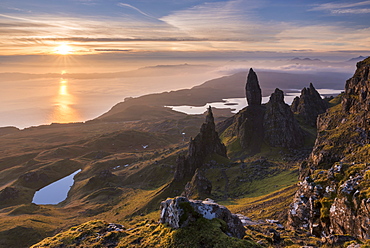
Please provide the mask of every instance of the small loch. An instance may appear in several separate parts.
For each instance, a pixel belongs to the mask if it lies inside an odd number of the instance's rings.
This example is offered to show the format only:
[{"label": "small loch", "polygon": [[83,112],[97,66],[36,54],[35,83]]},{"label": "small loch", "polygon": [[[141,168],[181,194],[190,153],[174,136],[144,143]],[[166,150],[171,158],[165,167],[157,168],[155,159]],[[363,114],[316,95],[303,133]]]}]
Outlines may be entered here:
[{"label": "small loch", "polygon": [[82,170],[80,169],[73,173],[53,183],[48,185],[41,189],[37,191],[36,192],[33,198],[32,203],[43,205],[50,204],[57,204],[61,202],[66,199],[71,186],[73,185],[74,181],[74,176]]}]

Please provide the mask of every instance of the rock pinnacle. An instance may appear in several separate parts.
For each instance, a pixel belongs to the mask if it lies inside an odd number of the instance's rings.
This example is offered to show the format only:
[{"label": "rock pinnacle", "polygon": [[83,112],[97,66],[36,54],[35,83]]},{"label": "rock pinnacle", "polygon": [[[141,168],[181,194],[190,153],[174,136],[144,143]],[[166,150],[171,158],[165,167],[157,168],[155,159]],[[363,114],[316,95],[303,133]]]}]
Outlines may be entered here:
[{"label": "rock pinnacle", "polygon": [[251,67],[249,73],[247,77],[246,88],[246,95],[247,101],[249,106],[257,106],[261,105],[262,98],[261,89],[259,85],[258,79],[256,74],[253,70]]}]

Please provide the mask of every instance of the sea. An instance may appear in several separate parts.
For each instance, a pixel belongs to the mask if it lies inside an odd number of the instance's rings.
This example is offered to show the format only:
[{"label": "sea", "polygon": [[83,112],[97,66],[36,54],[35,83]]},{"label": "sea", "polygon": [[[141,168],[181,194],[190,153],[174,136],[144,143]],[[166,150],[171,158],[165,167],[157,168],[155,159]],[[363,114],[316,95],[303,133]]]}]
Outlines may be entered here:
[{"label": "sea", "polygon": [[0,127],[13,126],[23,129],[28,127],[56,123],[82,122],[93,119],[108,111],[115,105],[128,97],[135,97],[152,93],[159,93],[167,91],[190,88],[218,76],[210,73],[200,74],[182,76],[177,75],[146,77],[112,78],[84,79],[79,79],[63,78],[62,74],[60,78],[43,78],[23,80],[16,80],[8,81],[0,79]]},{"label": "sea", "polygon": [[[201,84],[209,80],[231,74],[222,74],[222,72],[204,67],[193,67],[186,64],[177,67],[171,66],[158,66],[136,72],[135,76],[121,77],[100,77],[94,78],[89,74],[75,78],[67,76],[69,72],[65,70],[53,77],[39,77],[33,78],[33,74],[27,79],[21,80],[12,78],[8,80],[4,78],[4,74],[0,72],[0,127],[13,126],[22,129],[33,126],[46,125],[53,123],[63,123],[84,122],[95,118],[110,110],[115,105],[128,97],[137,97],[143,95],[190,88]],[[167,106],[174,110],[190,114],[202,114],[208,106],[233,109],[234,113],[246,106],[245,98],[239,99],[227,99],[214,103],[207,103],[204,107],[186,106]],[[290,104],[293,98],[299,94],[300,89],[290,90],[285,99],[286,103]],[[320,89],[320,85],[314,84],[321,94],[339,94],[341,90],[325,89]],[[345,77],[338,83],[344,86]],[[268,96],[263,101],[268,102]]]}]

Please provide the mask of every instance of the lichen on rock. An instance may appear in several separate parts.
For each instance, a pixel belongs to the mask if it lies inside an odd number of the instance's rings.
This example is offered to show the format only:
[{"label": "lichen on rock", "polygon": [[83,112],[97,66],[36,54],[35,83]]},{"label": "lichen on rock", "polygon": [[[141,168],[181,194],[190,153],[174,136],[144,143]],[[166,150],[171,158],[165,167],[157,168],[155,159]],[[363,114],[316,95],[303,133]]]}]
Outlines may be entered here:
[{"label": "lichen on rock", "polygon": [[212,200],[208,199],[204,201],[198,200],[190,200],[185,197],[177,197],[168,199],[162,202],[160,208],[161,214],[160,219],[160,223],[166,223],[170,226],[174,228],[181,228],[186,227],[190,223],[195,221],[200,218],[205,218],[210,220],[216,218],[223,220],[227,226],[227,233],[233,237],[242,238],[245,234],[245,229],[241,221],[238,216],[233,214],[225,207],[216,203]]},{"label": "lichen on rock", "polygon": [[[366,240],[370,238],[370,177],[368,173],[370,169],[369,159],[370,149],[370,125],[369,121],[370,115],[369,109],[370,99],[370,58],[357,64],[357,69],[353,77],[347,81],[341,104],[331,108],[325,113],[319,116],[317,124],[318,134],[313,150],[308,160],[301,169],[301,177],[303,181],[293,200],[289,213],[288,227],[295,229],[305,229],[317,236],[329,237],[331,235],[349,235],[359,239]],[[326,238],[327,242],[333,241]]]}]

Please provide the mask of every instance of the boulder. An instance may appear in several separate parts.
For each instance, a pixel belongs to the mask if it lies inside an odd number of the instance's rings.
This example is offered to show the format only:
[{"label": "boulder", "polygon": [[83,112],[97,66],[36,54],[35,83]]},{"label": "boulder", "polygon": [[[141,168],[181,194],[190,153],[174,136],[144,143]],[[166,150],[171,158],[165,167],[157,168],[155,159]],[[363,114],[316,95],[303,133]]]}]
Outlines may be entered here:
[{"label": "boulder", "polygon": [[198,200],[190,200],[185,197],[178,197],[174,198],[171,198],[161,202],[160,209],[161,214],[160,217],[160,223],[166,223],[174,229],[181,228],[185,227],[191,223],[199,218],[213,219],[216,218],[223,220],[227,226],[227,234],[234,237],[239,238],[243,238],[245,234],[245,229],[241,221],[238,216],[233,214],[225,207],[216,203],[212,200],[208,199],[204,201]]}]

